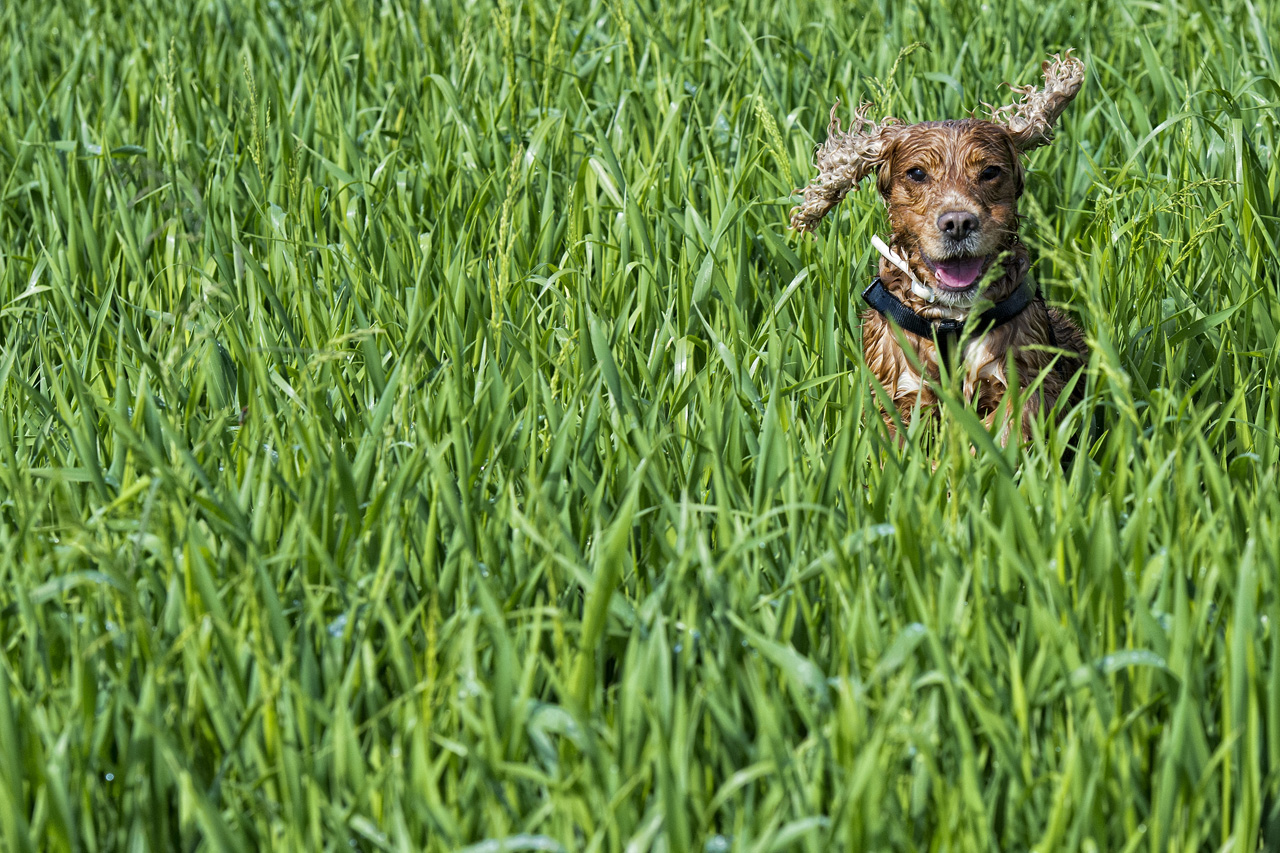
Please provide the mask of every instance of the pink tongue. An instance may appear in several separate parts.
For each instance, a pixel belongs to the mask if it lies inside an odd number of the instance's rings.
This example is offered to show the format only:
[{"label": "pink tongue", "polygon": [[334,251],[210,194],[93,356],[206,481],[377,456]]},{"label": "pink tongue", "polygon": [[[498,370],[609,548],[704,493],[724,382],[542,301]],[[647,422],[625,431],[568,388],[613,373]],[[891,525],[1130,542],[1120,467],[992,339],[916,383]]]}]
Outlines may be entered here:
[{"label": "pink tongue", "polygon": [[985,259],[981,258],[958,260],[940,261],[935,264],[935,275],[937,282],[942,288],[956,290],[970,287],[981,273]]}]

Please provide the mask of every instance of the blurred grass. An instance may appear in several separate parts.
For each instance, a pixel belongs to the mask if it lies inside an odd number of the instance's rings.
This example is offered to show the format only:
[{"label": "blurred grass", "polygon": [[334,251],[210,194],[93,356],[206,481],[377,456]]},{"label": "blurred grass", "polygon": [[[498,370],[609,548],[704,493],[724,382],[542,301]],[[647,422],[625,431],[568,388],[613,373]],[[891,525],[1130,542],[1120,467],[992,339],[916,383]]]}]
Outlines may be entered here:
[{"label": "blurred grass", "polygon": [[[933,3],[662,5],[378,2],[18,2],[0,6],[0,409],[0,846],[7,850],[817,850],[837,849],[1244,850],[1280,845],[1280,697],[1277,304],[1277,18],[1270,3]],[[1054,145],[1033,157],[1023,209],[1037,277],[1086,326],[1094,351],[1085,403],[1030,447],[998,450],[963,409],[898,448],[886,442],[860,359],[857,295],[872,271],[869,236],[885,226],[872,189],[855,192],[813,241],[783,227],[833,102],[871,99],[907,121],[960,115],[1035,78],[1045,54],[1076,46],[1091,72]],[[1097,420],[1087,451],[1059,464],[1072,433]]]}]

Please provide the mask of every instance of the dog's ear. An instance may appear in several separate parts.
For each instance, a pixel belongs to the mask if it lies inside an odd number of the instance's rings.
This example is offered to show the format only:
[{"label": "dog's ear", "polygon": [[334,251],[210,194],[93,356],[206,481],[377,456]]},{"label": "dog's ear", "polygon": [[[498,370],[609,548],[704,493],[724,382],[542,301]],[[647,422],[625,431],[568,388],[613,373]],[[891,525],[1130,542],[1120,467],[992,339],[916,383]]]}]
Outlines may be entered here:
[{"label": "dog's ear", "polygon": [[799,232],[812,231],[820,221],[858,182],[881,166],[888,146],[903,127],[894,118],[885,118],[878,123],[866,117],[872,104],[864,104],[855,111],[849,130],[843,133],[836,114],[838,103],[832,108],[827,140],[818,149],[815,156],[815,165],[819,173],[803,191],[804,201],[791,212],[790,226]]},{"label": "dog's ear", "polygon": [[1026,153],[1052,141],[1054,124],[1081,88],[1085,73],[1085,65],[1068,50],[1064,55],[1056,55],[1043,63],[1044,87],[1039,89],[1032,85],[1012,88],[1014,92],[1023,96],[1019,102],[991,110],[992,121],[1006,126],[1019,152]]}]

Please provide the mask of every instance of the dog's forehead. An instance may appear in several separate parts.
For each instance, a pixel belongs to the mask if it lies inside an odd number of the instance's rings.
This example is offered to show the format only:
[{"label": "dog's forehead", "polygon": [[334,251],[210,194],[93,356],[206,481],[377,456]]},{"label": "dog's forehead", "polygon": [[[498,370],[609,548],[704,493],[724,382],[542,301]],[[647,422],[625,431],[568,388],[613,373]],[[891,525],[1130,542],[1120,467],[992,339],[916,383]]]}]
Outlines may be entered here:
[{"label": "dog's forehead", "polygon": [[898,153],[944,160],[957,158],[970,159],[977,157],[1008,155],[1012,150],[1007,128],[993,122],[973,119],[946,121],[932,121],[902,126],[893,146]]}]

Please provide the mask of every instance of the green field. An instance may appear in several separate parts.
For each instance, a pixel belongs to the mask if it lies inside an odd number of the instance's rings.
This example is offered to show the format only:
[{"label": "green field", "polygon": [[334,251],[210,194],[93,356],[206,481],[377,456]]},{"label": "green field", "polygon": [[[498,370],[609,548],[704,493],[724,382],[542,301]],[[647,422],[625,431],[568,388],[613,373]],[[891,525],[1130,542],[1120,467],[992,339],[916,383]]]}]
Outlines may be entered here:
[{"label": "green field", "polygon": [[[626,3],[531,0],[14,2],[0,4],[0,843],[2,851],[739,851],[920,850],[1245,851],[1280,846],[1280,321],[1279,10],[1268,0],[1137,2]],[[836,97],[911,121],[960,115],[1011,96],[1000,84],[1038,82],[1041,59],[1076,47],[1090,74],[1052,146],[1030,157],[1023,225],[1038,281],[1088,331],[1087,399],[1025,447],[1000,447],[958,399],[899,446],[888,440],[860,353],[858,311],[885,216],[870,185],[852,193],[812,239],[785,229]]]}]

